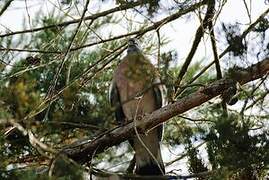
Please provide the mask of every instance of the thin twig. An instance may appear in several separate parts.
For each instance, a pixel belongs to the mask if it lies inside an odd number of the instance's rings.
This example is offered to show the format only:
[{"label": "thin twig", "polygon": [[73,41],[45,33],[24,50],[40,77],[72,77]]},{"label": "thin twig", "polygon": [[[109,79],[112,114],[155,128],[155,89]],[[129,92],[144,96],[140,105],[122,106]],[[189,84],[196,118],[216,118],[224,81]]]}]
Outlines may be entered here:
[{"label": "thin twig", "polygon": [[150,150],[142,139],[139,133],[138,132],[136,123],[137,123],[138,110],[141,102],[143,98],[143,96],[139,97],[139,98],[136,108],[134,119],[133,121],[135,134],[136,134],[136,138],[138,139],[141,144],[149,154],[154,161],[157,165],[163,176],[165,174],[162,169],[160,164],[156,158]]},{"label": "thin twig", "polygon": [[[218,52],[217,49],[215,36],[213,23],[212,20],[213,22],[212,18],[209,22],[208,26],[210,33],[210,37],[214,59],[216,71],[217,80],[221,79],[222,78],[222,74],[220,65]],[[228,115],[227,106],[225,101],[223,100],[221,103],[223,111],[223,115],[226,116]]]},{"label": "thin twig", "polygon": [[[176,162],[177,162],[182,159],[188,156],[188,153],[185,153],[183,154],[179,157],[169,162],[165,163],[165,166],[169,166],[175,163]],[[193,148],[197,149],[206,143],[207,142],[203,142],[199,144],[195,147]]]},{"label": "thin twig", "polygon": [[32,26],[31,23],[31,18],[29,12],[28,5],[27,4],[27,0],[24,0],[25,4],[26,11],[28,18],[29,28],[32,29],[31,26]]},{"label": "thin twig", "polygon": [[[150,31],[159,29],[159,28],[168,23],[192,11],[205,4],[206,2],[206,0],[204,0],[191,6],[185,9],[182,9],[178,11],[178,12],[167,17],[162,19],[162,20],[155,22],[154,24],[142,29],[128,33],[112,37],[113,38],[104,39],[103,41],[103,39],[99,37],[100,41],[90,43],[80,46],[71,48],[70,51],[75,51],[89,47],[103,43],[108,42],[115,40],[125,38],[134,35],[136,35],[136,37],[139,37]],[[37,50],[25,49],[11,48],[5,49],[7,48],[0,48],[0,51],[8,50],[11,51],[28,52],[47,53],[51,53],[60,54],[64,52],[58,51],[49,51]],[[46,27],[49,27],[44,29],[52,28],[55,26],[53,25],[49,26]],[[0,35],[0,37],[5,37],[5,35]],[[37,31],[35,30],[37,29],[32,29],[33,32]],[[55,25],[56,27],[61,25],[57,24],[59,25]],[[90,18],[93,20],[96,18]],[[24,30],[27,32],[28,32],[28,30]],[[83,19],[86,20],[87,20],[87,18]],[[22,33],[18,33],[16,34],[20,34]]]},{"label": "thin twig", "polygon": [[[67,21],[62,23],[45,26],[37,28],[18,31],[8,33],[0,35],[0,37],[5,37],[18,34],[22,34],[36,32],[43,30],[54,28],[58,28],[65,27],[72,24],[78,23],[82,20],[81,19],[77,19],[75,20]],[[98,13],[95,14],[90,16],[85,17],[85,20],[94,20],[98,18],[103,17],[107,15],[115,12],[124,10],[129,9],[140,5],[145,2],[141,0],[138,0],[138,1],[130,3],[127,3],[117,7]],[[149,0],[147,0],[148,3]]]},{"label": "thin twig", "polygon": [[[248,7],[248,4],[247,6],[246,0],[243,0],[244,5],[247,12],[247,13],[249,20],[250,25],[252,20],[251,15],[251,11]],[[251,6],[251,5],[250,4],[250,6]]]},{"label": "thin twig", "polygon": [[139,30],[124,34],[116,36],[103,40],[87,44],[77,47],[71,49],[71,51],[73,51],[87,47],[92,47],[90,46],[96,45],[107,42],[119,39],[128,37],[134,35],[141,36],[150,31],[159,29],[159,28],[168,23],[175,20],[184,15],[188,13],[193,11],[206,3],[206,0],[204,0],[191,6],[185,9],[181,9],[177,12],[156,22],[154,24]]},{"label": "thin twig", "polygon": [[80,27],[82,23],[86,13],[88,9],[88,5],[90,0],[87,0],[85,4],[85,5],[82,15],[75,31],[68,46],[66,51],[64,55],[60,65],[53,79],[52,83],[49,88],[46,96],[49,97],[51,96],[54,91],[55,88],[58,81],[58,79],[62,69],[63,68],[65,63],[67,59],[68,53],[69,53],[76,36],[79,31]]},{"label": "thin twig", "polygon": [[[244,39],[254,28],[269,12],[269,8],[259,16],[254,23],[253,23],[242,33],[241,38],[242,39]],[[208,69],[216,62],[214,60],[212,61],[206,66],[196,75],[186,84],[190,84],[192,83],[196,80]],[[229,52],[231,51],[232,46],[230,45],[219,55],[219,59],[220,59]]]},{"label": "thin twig", "polygon": [[[115,49],[116,55],[112,56],[113,54],[108,54],[101,58],[99,60],[89,67],[79,75],[72,80],[69,84],[65,86],[61,89],[54,93],[49,97],[48,98],[43,100],[37,107],[27,114],[25,118],[23,119],[27,119],[35,116],[39,113],[46,109],[48,106],[47,104],[52,102],[58,99],[60,95],[61,94],[68,88],[76,83],[80,83],[81,84],[80,87],[81,88],[91,79],[99,72],[105,68],[106,68],[107,65],[120,55],[123,51],[124,50],[123,47],[125,47],[125,44],[122,45]],[[103,62],[104,60],[104,64],[101,67],[96,69],[92,71],[92,73],[90,77],[86,77],[86,75],[90,72],[92,68],[96,67],[99,63]],[[112,57],[110,58],[111,55]],[[109,58],[108,60],[106,59]]]},{"label": "thin twig", "polygon": [[37,53],[50,54],[60,54],[63,52],[59,51],[47,51],[43,50],[31,49],[26,49],[10,48],[5,48],[1,47],[0,50],[1,51],[10,51],[25,52]]}]

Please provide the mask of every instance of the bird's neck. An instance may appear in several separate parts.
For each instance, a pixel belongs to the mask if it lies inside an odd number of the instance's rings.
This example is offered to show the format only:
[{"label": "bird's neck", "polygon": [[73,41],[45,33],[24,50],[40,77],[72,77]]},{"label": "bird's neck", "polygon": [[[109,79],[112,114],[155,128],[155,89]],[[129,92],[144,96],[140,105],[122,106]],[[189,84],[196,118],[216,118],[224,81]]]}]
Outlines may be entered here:
[{"label": "bird's neck", "polygon": [[141,53],[141,50],[136,46],[129,46],[127,50],[127,54],[137,53]]}]

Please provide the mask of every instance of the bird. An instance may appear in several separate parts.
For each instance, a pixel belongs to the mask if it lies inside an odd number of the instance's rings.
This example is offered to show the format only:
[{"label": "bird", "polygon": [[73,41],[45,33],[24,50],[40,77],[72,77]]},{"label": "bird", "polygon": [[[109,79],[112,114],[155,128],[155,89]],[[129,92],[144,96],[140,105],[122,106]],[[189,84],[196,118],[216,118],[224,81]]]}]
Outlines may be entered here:
[{"label": "bird", "polygon": [[[166,90],[165,86],[161,83],[160,76],[157,70],[147,57],[144,55],[135,38],[130,38],[128,41],[127,54],[120,62],[115,70],[109,92],[109,99],[112,106],[115,110],[115,114],[116,120],[119,125],[123,125],[131,121],[136,121],[140,115],[140,117],[162,107],[167,104],[166,98],[165,96]],[[160,142],[161,144],[163,133],[163,124],[160,124],[146,134],[139,134],[128,140],[135,152],[135,167],[134,174],[145,176],[148,175],[165,175],[165,169],[161,153]]]}]

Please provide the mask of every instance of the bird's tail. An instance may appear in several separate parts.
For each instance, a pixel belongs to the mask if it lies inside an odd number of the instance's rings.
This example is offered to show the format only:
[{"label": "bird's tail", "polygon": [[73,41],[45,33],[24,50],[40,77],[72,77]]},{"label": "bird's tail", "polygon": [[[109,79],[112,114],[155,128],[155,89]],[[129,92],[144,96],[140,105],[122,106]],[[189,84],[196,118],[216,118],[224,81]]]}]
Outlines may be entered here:
[{"label": "bird's tail", "polygon": [[164,165],[161,154],[160,146],[157,129],[156,129],[145,135],[138,135],[141,137],[136,137],[134,140],[134,146],[136,161],[136,168],[135,170],[136,174],[141,175],[163,175],[165,174],[165,170]]}]

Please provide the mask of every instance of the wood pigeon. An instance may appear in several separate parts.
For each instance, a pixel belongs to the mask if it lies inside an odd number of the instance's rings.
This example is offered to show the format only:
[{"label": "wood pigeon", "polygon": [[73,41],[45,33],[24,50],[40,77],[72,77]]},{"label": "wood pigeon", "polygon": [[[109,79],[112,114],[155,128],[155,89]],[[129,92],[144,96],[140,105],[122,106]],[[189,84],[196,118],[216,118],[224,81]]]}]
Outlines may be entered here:
[{"label": "wood pigeon", "polygon": [[[130,121],[136,120],[135,118],[145,114],[150,113],[157,109],[162,107],[166,102],[164,97],[165,87],[161,85],[159,76],[156,69],[148,59],[142,53],[137,43],[136,39],[132,38],[128,42],[127,54],[120,62],[114,73],[113,80],[110,87],[109,95],[110,103],[115,109],[115,114],[117,122],[122,125]],[[129,140],[129,141],[135,152],[135,158],[136,162],[135,167],[135,173],[139,175],[164,175],[165,171],[160,148],[160,143],[162,138],[163,128],[162,124],[145,134],[140,134]]]}]

